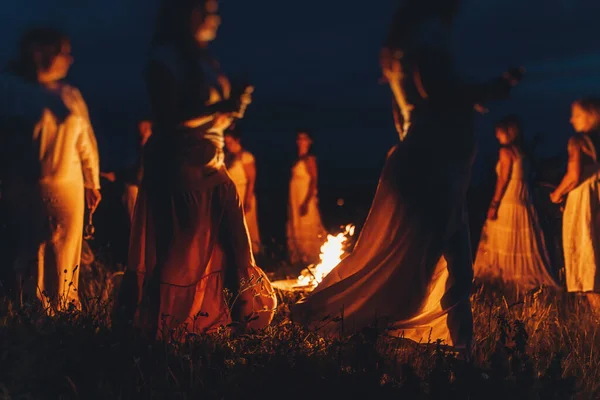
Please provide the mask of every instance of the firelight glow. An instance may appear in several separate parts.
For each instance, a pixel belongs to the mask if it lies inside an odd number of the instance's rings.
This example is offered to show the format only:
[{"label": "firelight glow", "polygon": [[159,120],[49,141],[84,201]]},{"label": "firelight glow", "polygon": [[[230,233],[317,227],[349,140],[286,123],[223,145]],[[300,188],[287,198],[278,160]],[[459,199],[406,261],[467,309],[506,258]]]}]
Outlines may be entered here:
[{"label": "firelight glow", "polygon": [[331,235],[327,235],[327,241],[321,246],[320,263],[316,265],[312,265],[303,271],[297,280],[297,286],[309,286],[316,287],[341,261],[345,253],[345,245],[350,237],[354,235],[355,229],[354,225],[350,224],[345,227],[344,231],[339,233],[335,236]]}]

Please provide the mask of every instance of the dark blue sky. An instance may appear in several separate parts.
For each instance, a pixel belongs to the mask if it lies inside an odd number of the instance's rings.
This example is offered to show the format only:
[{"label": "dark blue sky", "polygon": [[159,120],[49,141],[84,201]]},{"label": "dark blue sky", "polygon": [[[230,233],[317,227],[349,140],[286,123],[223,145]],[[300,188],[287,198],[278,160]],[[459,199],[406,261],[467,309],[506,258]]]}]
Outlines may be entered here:
[{"label": "dark blue sky", "polygon": [[[390,95],[387,88],[377,84],[379,46],[396,2],[391,0],[373,2],[349,0],[259,1],[221,0],[223,24],[214,48],[227,73],[249,73],[256,86],[255,99],[243,124],[247,146],[257,154],[261,170],[287,170],[293,158],[294,130],[299,126],[311,126],[316,134],[322,177],[326,183],[344,182],[356,184],[376,182],[386,151],[396,140],[389,109]],[[525,65],[530,72],[510,102],[491,106],[491,112],[479,121],[480,153],[488,157],[494,149],[490,124],[505,112],[517,112],[523,116],[529,132],[543,132],[547,139],[543,145],[546,153],[562,152],[570,131],[568,124],[569,102],[584,94],[600,94],[600,25],[596,22],[600,11],[600,0],[467,0],[456,23],[456,43],[460,64],[466,72],[476,78],[494,76],[510,65]],[[68,80],[80,87],[89,105],[101,147],[103,165],[112,166],[130,154],[131,141],[123,139],[133,128],[133,122],[146,111],[146,98],[141,74],[156,10],[157,0],[23,0],[11,2],[0,16],[1,50],[0,62],[6,62],[22,29],[35,22],[50,22],[62,27],[72,34],[76,63]]]}]

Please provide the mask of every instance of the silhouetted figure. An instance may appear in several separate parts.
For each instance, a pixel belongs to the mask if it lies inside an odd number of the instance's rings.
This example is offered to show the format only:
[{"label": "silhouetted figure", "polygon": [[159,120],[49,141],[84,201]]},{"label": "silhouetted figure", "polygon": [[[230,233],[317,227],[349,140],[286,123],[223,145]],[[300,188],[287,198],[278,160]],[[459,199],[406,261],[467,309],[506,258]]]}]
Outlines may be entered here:
[{"label": "silhouetted figure", "polygon": [[377,321],[380,328],[388,329],[389,333],[418,341],[441,339],[469,353],[472,337],[472,318],[469,298],[472,278],[472,268],[465,200],[475,148],[474,106],[494,98],[506,96],[517,80],[519,73],[508,74],[487,84],[469,84],[460,81],[453,65],[453,58],[449,49],[450,23],[458,5],[458,1],[438,0],[414,0],[406,3],[395,15],[390,35],[382,53],[382,69],[394,95],[394,113],[396,125],[401,141],[389,153],[370,212],[353,252],[338,265],[316,288],[308,297],[292,309],[294,317],[312,325],[319,325],[325,316],[337,317],[343,312],[343,321],[329,323],[322,331],[334,334],[343,326],[346,334],[365,328]]},{"label": "silhouetted figure", "polygon": [[[160,337],[176,328],[185,328],[193,332],[210,331],[234,321],[239,321],[254,311],[262,311],[259,318],[250,325],[257,327],[266,326],[272,318],[276,299],[267,277],[255,264],[240,197],[224,166],[224,131],[231,124],[234,114],[250,102],[250,95],[231,98],[231,86],[206,48],[215,37],[220,21],[215,0],[165,0],[161,9],[146,76],[153,116],[153,133],[146,147],[142,185],[137,200],[130,242],[128,267],[120,290],[116,323],[131,319],[151,337]],[[245,289],[250,285],[257,284],[250,290],[245,290],[230,311],[224,290],[228,289],[235,297],[240,290],[242,281]]]}]

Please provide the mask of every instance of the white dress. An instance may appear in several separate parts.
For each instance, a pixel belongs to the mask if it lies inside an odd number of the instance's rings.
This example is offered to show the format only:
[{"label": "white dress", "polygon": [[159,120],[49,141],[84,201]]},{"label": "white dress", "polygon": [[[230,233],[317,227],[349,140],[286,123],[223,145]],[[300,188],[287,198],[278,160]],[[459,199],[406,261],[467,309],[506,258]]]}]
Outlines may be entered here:
[{"label": "white dress", "polygon": [[[513,160],[510,178],[503,197],[498,208],[498,219],[486,221],[482,233],[474,265],[474,275],[480,281],[498,280],[524,290],[532,289],[543,285],[555,287],[556,283],[548,272],[549,260],[543,236],[531,198],[526,178],[527,174],[526,159],[520,154],[516,154]],[[499,162],[495,169],[499,175]]]},{"label": "white dress", "polygon": [[[249,152],[244,150],[231,164],[227,169],[230,176],[235,185],[241,200],[244,201],[246,198],[246,194],[248,182],[248,178],[243,165],[255,164],[254,156]],[[253,194],[250,201],[251,207],[250,211],[245,211],[245,219],[252,243],[252,247],[254,254],[258,254],[261,248],[261,244],[257,219],[257,211],[256,196]]]},{"label": "white dress", "polygon": [[69,307],[69,303],[80,306],[78,292],[79,270],[81,258],[84,217],[84,188],[99,188],[99,160],[97,144],[89,119],[86,105],[79,91],[71,86],[64,85],[60,89],[62,98],[72,114],[59,124],[52,113],[46,110],[32,132],[19,132],[31,135],[30,143],[23,156],[29,161],[28,169],[35,170],[36,179],[18,181],[10,188],[10,200],[18,225],[18,254],[14,265],[17,276],[23,283],[23,293],[36,296],[50,312],[50,306],[58,311]]},{"label": "white dress", "polygon": [[600,174],[597,161],[596,150],[588,135],[582,135],[581,139],[584,150],[583,159],[583,172],[582,181],[576,188],[569,192],[567,199],[563,216],[563,245],[565,264],[566,284],[568,292],[600,292],[600,278],[598,271],[600,261],[598,236],[600,232],[599,226],[600,196]]},{"label": "white dress", "polygon": [[288,249],[290,260],[293,264],[300,262],[307,264],[317,261],[320,253],[320,248],[326,238],[326,232],[323,226],[320,213],[318,206],[318,196],[315,194],[309,202],[307,215],[300,216],[300,208],[306,197],[310,186],[311,177],[308,171],[305,160],[300,160],[293,166],[289,189],[288,217],[287,226],[287,237]]}]

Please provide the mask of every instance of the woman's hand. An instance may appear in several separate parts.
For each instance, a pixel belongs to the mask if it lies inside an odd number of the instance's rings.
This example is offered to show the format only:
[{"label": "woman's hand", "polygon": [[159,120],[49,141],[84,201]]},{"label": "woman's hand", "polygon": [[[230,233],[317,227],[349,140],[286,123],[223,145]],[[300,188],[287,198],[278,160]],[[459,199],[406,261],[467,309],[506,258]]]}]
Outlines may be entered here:
[{"label": "woman's hand", "polygon": [[487,213],[487,219],[493,221],[494,221],[498,219],[498,209],[494,207],[490,207]]},{"label": "woman's hand", "polygon": [[503,79],[512,87],[516,86],[522,79],[525,73],[525,68],[523,67],[519,67],[517,68],[511,68],[506,71],[503,75]]},{"label": "woman's hand", "polygon": [[85,198],[87,207],[89,210],[91,214],[93,214],[97,208],[102,198],[100,191],[98,189],[94,189],[86,188],[85,191]]},{"label": "woman's hand", "polygon": [[550,194],[550,199],[554,204],[558,204],[562,203],[563,199],[562,195],[561,195],[555,191]]},{"label": "woman's hand", "polygon": [[113,172],[102,172],[101,171],[100,176],[106,179],[111,182],[115,182],[116,180],[116,174]]},{"label": "woman's hand", "polygon": [[212,129],[215,129],[221,131],[225,131],[232,124],[234,119],[231,113],[218,113],[215,117],[213,121],[213,124]]}]

